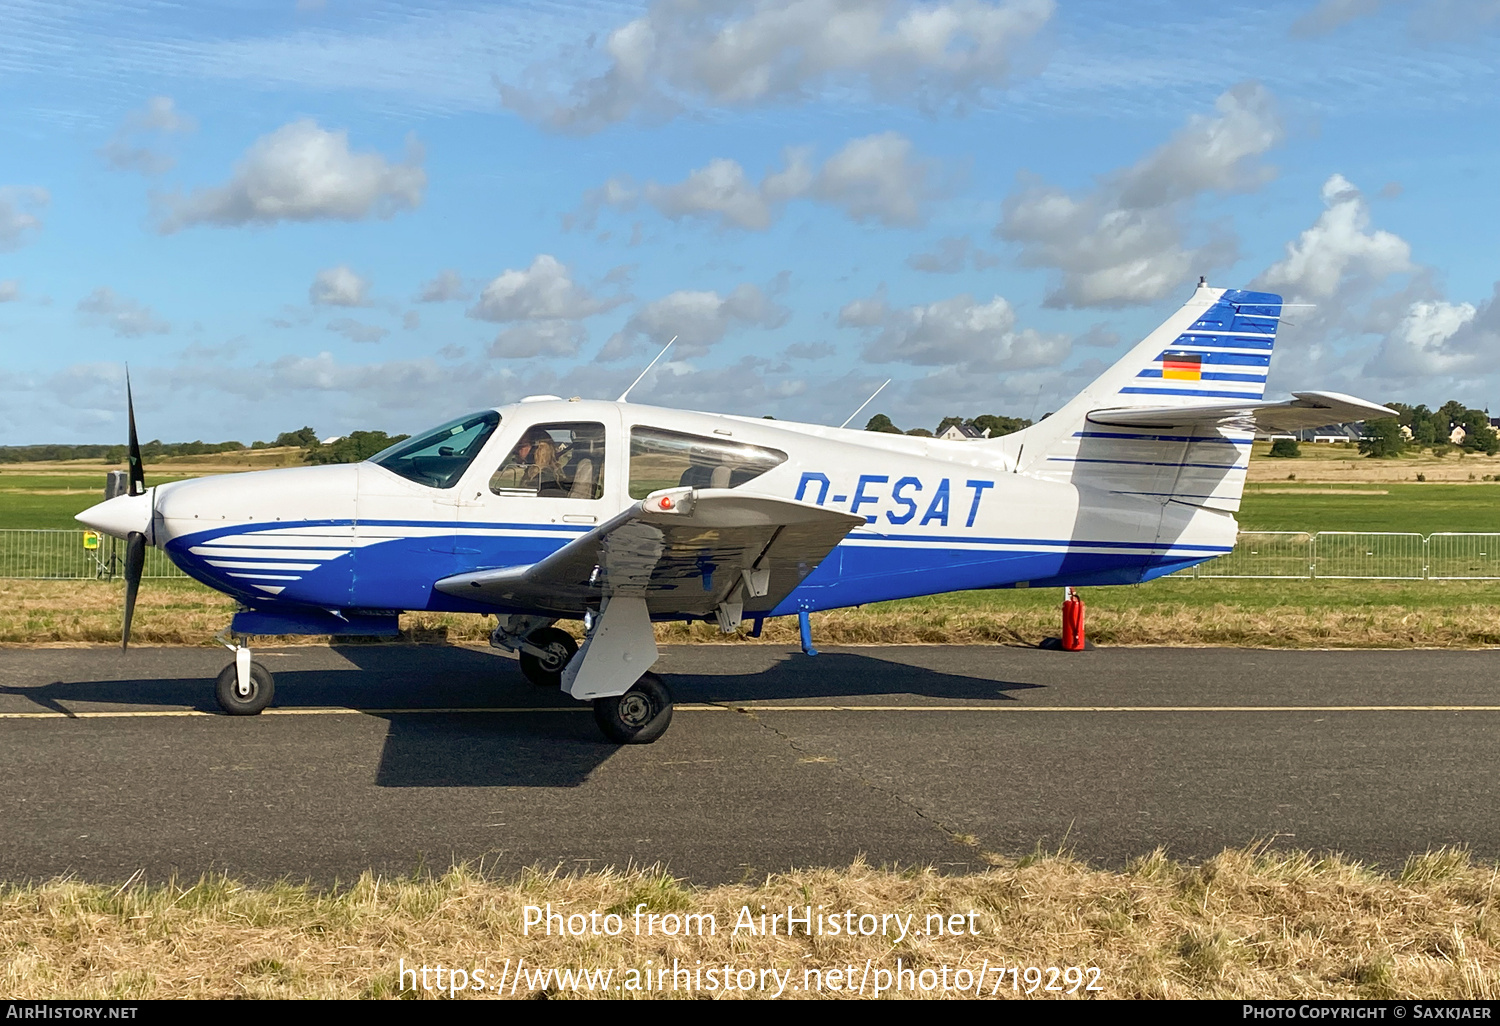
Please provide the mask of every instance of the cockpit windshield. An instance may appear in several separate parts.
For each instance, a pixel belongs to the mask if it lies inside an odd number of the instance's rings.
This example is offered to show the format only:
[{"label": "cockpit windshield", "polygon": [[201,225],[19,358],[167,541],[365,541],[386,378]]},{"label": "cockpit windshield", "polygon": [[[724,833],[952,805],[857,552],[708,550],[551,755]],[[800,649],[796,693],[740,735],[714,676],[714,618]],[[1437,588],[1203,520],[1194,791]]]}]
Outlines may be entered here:
[{"label": "cockpit windshield", "polygon": [[494,411],[485,411],[460,418],[410,439],[404,440],[370,457],[372,461],[401,476],[423,485],[444,489],[454,487],[500,423],[500,414]]}]

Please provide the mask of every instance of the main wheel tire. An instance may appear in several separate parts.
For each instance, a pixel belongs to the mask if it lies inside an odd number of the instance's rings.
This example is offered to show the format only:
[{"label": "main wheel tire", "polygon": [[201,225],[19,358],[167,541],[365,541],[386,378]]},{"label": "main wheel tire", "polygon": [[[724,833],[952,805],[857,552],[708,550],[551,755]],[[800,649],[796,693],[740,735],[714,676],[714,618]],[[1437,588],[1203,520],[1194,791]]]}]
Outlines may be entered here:
[{"label": "main wheel tire", "polygon": [[662,679],[654,673],[647,672],[623,695],[593,700],[593,710],[596,721],[607,738],[619,744],[651,744],[665,733],[672,719],[672,697]]},{"label": "main wheel tire", "polygon": [[521,669],[527,679],[538,686],[559,687],[562,670],[577,651],[578,647],[576,640],[566,631],[553,627],[547,627],[533,631],[526,640],[546,652],[545,657],[539,657],[523,650],[519,654]]},{"label": "main wheel tire", "polygon": [[236,664],[232,661],[218,676],[216,683],[216,697],[221,708],[230,715],[257,715],[270,704],[274,696],[274,677],[262,664],[253,661],[250,666],[250,695],[244,696],[239,694]]}]

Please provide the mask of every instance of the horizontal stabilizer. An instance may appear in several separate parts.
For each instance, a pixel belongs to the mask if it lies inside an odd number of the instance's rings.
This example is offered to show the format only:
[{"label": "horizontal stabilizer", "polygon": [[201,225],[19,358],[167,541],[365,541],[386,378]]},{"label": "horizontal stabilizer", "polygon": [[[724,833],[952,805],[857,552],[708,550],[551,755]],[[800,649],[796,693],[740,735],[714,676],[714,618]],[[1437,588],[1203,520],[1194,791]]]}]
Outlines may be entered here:
[{"label": "horizontal stabilizer", "polygon": [[1339,392],[1293,392],[1293,400],[1277,402],[1262,401],[1198,404],[1169,407],[1133,407],[1096,410],[1089,412],[1087,419],[1092,423],[1111,426],[1165,428],[1217,425],[1266,431],[1291,431],[1328,425],[1399,416],[1394,410],[1341,393]]}]

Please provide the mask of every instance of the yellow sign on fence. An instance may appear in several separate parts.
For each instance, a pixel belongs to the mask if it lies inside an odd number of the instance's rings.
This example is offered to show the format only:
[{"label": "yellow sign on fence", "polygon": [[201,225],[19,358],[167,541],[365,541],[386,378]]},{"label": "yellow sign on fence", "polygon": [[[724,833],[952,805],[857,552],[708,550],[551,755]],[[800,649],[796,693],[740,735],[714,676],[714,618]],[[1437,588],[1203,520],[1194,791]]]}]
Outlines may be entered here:
[{"label": "yellow sign on fence", "polygon": [[99,533],[92,531],[86,531],[83,535],[83,547],[87,550],[96,550],[100,547],[101,539]]}]

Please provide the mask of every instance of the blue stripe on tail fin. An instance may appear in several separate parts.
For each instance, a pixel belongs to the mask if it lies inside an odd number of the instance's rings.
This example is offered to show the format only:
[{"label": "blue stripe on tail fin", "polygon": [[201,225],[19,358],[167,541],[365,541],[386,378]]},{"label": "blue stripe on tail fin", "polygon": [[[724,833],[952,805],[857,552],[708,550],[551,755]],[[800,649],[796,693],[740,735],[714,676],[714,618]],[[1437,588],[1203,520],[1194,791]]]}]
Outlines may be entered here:
[{"label": "blue stripe on tail fin", "polygon": [[1268,293],[1199,287],[1188,302],[1060,410],[1034,427],[1005,439],[1008,451],[1015,452],[1020,471],[1039,477],[1158,502],[1177,502],[1225,511],[1238,510],[1248,464],[1252,432],[1233,428],[1192,428],[1133,431],[1097,426],[1088,421],[1089,411],[1114,408],[1180,406],[1262,399],[1282,305],[1281,296]]}]

